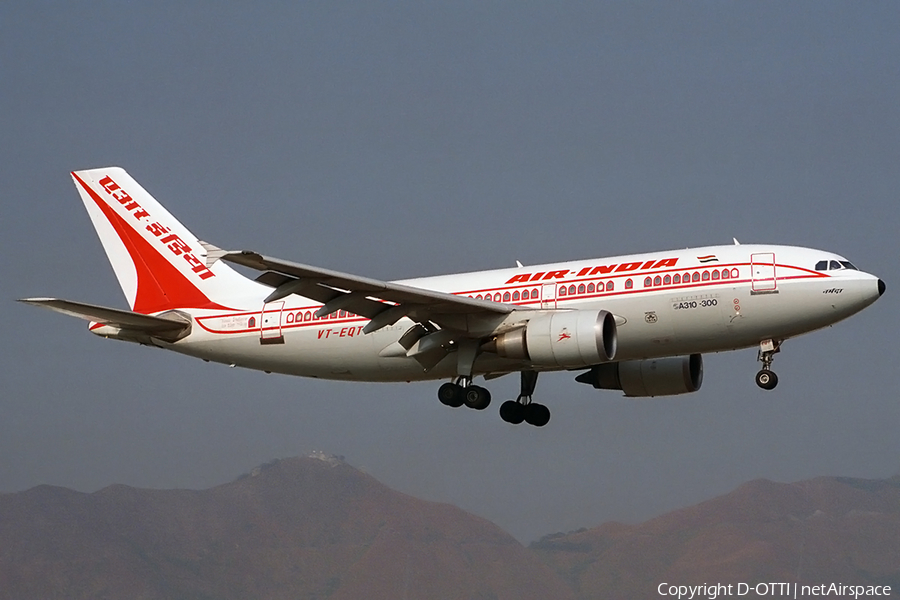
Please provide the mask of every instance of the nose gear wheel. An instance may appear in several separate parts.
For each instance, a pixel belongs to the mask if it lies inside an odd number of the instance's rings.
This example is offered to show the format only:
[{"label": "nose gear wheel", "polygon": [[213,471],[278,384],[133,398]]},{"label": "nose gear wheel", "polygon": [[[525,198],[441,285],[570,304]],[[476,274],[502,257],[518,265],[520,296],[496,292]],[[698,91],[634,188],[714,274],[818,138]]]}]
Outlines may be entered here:
[{"label": "nose gear wheel", "polygon": [[756,375],[755,380],[757,385],[764,390],[771,390],[775,388],[778,382],[778,376],[771,370],[771,366],[774,359],[774,354],[780,352],[781,341],[773,340],[764,340],[760,345],[758,356],[758,360],[763,364],[762,368]]}]

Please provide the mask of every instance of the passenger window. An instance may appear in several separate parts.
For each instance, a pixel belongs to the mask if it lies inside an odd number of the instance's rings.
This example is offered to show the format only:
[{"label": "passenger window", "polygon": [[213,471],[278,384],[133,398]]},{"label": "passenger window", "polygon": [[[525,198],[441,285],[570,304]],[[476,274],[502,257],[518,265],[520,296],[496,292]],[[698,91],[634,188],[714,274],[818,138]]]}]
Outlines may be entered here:
[{"label": "passenger window", "polygon": [[483,298],[481,294],[477,294],[479,295],[476,295],[476,299],[480,300],[484,299]]},{"label": "passenger window", "polygon": [[679,274],[675,274],[673,278],[673,283],[676,284],[680,284],[681,282],[681,275]]},{"label": "passenger window", "polygon": [[494,294],[494,298],[493,298],[495,302],[500,302],[501,296],[502,295],[498,292]]},{"label": "passenger window", "polygon": [[587,293],[594,293],[595,289],[595,285],[594,283],[590,283],[587,287]]},{"label": "passenger window", "polygon": [[341,310],[340,312],[339,310],[339,318],[345,318],[346,316],[346,312],[345,310]]},{"label": "passenger window", "polygon": [[537,300],[539,297],[538,292],[539,291],[535,288],[531,290],[531,299],[533,300]]},{"label": "passenger window", "polygon": [[646,277],[644,281],[644,287],[647,288],[651,287],[652,283],[652,279],[650,277]]},{"label": "passenger window", "polygon": [[520,295],[519,291],[515,291],[512,296],[512,300],[514,301],[518,301],[520,299]]},{"label": "passenger window", "polygon": [[684,283],[688,283],[690,280],[690,275],[689,273],[685,273],[682,278],[682,282]]},{"label": "passenger window", "polygon": [[567,290],[566,286],[561,286],[559,289],[559,296],[566,296],[567,294]]},{"label": "passenger window", "polygon": [[568,289],[569,295],[574,295],[576,290],[575,285],[570,285]]},{"label": "passenger window", "polygon": [[522,290],[522,299],[525,300],[529,298],[529,292],[528,290],[524,290],[523,292]]},{"label": "passenger window", "polygon": [[250,317],[248,320],[248,328],[254,328],[256,325],[256,321],[255,317]]},{"label": "passenger window", "polygon": [[824,271],[828,270],[828,261],[824,260],[817,262],[815,268],[816,271]]},{"label": "passenger window", "polygon": [[723,278],[721,279],[729,279],[730,275],[730,274],[729,270],[725,269],[723,269],[721,277]]},{"label": "passenger window", "polygon": [[694,272],[692,275],[692,282],[696,282],[700,280],[700,276],[699,272]]},{"label": "passenger window", "polygon": [[505,292],[503,295],[503,301],[505,302],[509,302],[511,297],[509,292]]},{"label": "passenger window", "polygon": [[720,274],[718,270],[714,270],[712,273],[712,278],[713,280],[717,280],[720,278]]},{"label": "passenger window", "polygon": [[584,294],[586,290],[586,288],[584,284],[580,284],[578,287],[578,293],[580,294]]},{"label": "passenger window", "polygon": [[710,279],[710,272],[706,271],[705,270],[702,274],[702,280],[705,281],[709,281]]},{"label": "passenger window", "polygon": [[308,311],[304,313],[303,320],[306,321],[310,321],[312,316],[311,312]]},{"label": "passenger window", "polygon": [[[613,291],[614,289],[614,282],[611,281],[606,284],[606,291]],[[631,288],[633,284],[631,283],[631,279],[626,280],[626,288]]]},{"label": "passenger window", "polygon": [[663,279],[663,284],[665,285],[669,285],[671,282],[671,277],[670,275],[666,275]]},{"label": "passenger window", "polygon": [[662,285],[661,284],[661,278],[660,276],[656,276],[654,279],[653,285],[656,286]]}]

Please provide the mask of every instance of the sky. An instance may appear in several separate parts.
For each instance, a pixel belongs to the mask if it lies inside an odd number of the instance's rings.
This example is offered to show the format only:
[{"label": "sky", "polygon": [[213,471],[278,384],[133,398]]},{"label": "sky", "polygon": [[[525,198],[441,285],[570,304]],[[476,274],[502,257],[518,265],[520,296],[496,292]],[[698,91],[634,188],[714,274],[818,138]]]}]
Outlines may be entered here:
[{"label": "sky", "polygon": [[[761,477],[786,482],[827,475],[881,478],[900,473],[900,397],[896,363],[900,203],[900,6],[895,2],[748,3],[276,2],[30,2],[0,6],[0,251],[4,322],[0,368],[0,493],[49,484],[91,492],[113,483],[155,488],[204,488],[225,483],[267,460],[319,451],[336,454],[401,492],[458,506],[493,521],[526,543],[546,534],[616,521],[635,522],[730,491],[747,480]],[[778,243],[832,250],[886,281],[888,293],[871,307],[837,326],[787,341],[773,365],[781,380],[773,393],[756,388],[756,349],[705,356],[704,387],[693,395],[636,400],[575,383],[571,373],[540,375],[535,400],[548,405],[554,417],[545,429],[505,424],[495,412],[501,401],[518,393],[514,375],[489,382],[495,405],[483,412],[443,407],[436,399],[437,383],[383,384],[327,382],[247,371],[92,336],[82,322],[14,302],[18,297],[51,296],[128,308],[69,176],[68,171],[110,165],[122,166],[192,231],[212,243],[385,280],[725,243]]]}]

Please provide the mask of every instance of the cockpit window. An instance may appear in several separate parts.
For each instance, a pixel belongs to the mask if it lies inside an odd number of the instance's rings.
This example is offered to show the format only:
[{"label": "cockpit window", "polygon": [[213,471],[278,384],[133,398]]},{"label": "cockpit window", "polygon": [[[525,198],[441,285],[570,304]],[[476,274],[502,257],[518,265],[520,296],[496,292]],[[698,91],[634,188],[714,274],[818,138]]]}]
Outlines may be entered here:
[{"label": "cockpit window", "polygon": [[818,271],[824,271],[828,270],[828,262],[827,260],[823,260],[816,263],[815,270]]},{"label": "cockpit window", "polygon": [[854,270],[858,270],[858,268],[853,265],[850,261],[840,261],[840,263],[844,268]]},{"label": "cockpit window", "polygon": [[829,270],[839,270],[842,268],[839,262],[835,260],[831,260],[829,266]]}]

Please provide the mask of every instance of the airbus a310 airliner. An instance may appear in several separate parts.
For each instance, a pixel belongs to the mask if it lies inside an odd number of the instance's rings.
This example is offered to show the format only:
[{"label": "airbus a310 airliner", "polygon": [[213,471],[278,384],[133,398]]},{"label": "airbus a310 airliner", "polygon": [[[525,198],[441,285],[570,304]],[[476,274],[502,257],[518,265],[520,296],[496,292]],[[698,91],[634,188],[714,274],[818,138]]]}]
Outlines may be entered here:
[{"label": "airbus a310 airliner", "polygon": [[[487,380],[514,372],[520,373],[520,395],[499,407],[503,421],[543,426],[550,421],[549,409],[531,399],[541,371],[582,370],[575,380],[600,389],[622,390],[630,398],[695,392],[702,384],[702,353],[759,347],[757,385],[771,391],[778,382],[771,363],[786,339],[839,322],[869,305],[885,292],[885,284],[836,254],[801,247],[734,244],[387,282],[273,258],[251,251],[227,251],[199,240],[120,167],[78,171],[71,174],[130,306],[129,311],[52,298],[27,298],[25,302],[89,320],[89,331],[100,336],[164,348],[209,361],[277,373],[329,379],[381,382],[448,379],[437,392],[444,405],[484,410],[491,402],[489,390],[472,383],[477,375]],[[235,271],[228,262],[261,272],[254,281]]]}]

